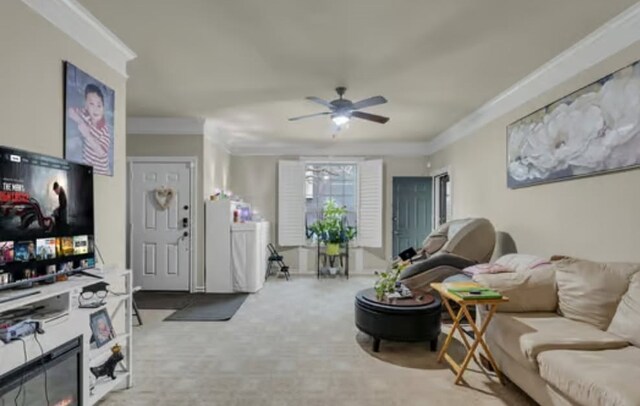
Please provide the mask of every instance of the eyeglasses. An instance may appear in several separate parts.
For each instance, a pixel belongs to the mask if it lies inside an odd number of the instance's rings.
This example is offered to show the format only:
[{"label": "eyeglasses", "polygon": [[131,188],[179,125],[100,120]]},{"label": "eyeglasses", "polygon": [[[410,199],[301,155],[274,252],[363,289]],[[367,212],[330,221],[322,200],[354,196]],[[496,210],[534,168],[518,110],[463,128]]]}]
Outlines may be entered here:
[{"label": "eyeglasses", "polygon": [[103,305],[108,294],[108,290],[100,290],[98,291],[84,291],[78,296],[78,300],[80,307],[97,307]]},{"label": "eyeglasses", "polygon": [[81,294],[81,298],[85,300],[91,300],[95,297],[99,299],[104,299],[108,295],[108,291],[106,290],[102,290],[98,291],[83,291]]}]

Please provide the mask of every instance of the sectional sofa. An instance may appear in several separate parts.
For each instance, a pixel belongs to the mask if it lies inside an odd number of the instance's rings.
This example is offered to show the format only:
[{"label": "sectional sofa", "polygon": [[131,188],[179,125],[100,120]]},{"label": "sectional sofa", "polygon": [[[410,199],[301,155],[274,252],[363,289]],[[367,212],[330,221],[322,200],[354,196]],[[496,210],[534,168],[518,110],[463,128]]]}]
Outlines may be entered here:
[{"label": "sectional sofa", "polygon": [[[507,273],[476,275],[473,280],[497,290],[510,297],[510,302],[500,306],[486,333],[486,340],[504,374],[542,405],[577,405],[640,406],[640,264],[601,263],[569,258],[554,261],[527,255],[513,254],[499,258],[496,263],[515,271]],[[484,309],[478,309],[478,317],[483,317]]]}]

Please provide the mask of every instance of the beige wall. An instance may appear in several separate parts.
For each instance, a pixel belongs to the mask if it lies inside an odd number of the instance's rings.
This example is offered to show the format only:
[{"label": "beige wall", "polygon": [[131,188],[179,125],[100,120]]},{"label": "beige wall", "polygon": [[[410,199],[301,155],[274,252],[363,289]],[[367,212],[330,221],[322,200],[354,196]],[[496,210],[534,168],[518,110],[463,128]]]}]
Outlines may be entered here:
[{"label": "beige wall", "polygon": [[96,241],[107,263],[125,266],[125,169],[126,79],[37,14],[20,1],[1,1],[0,6],[0,84],[0,144],[59,157],[63,157],[63,61],[68,60],[115,90],[115,118],[114,177],[94,176],[95,215]]},{"label": "beige wall", "polygon": [[203,144],[204,167],[203,168],[204,178],[203,191],[205,199],[214,193],[214,189],[221,189],[225,190],[229,188],[230,166],[231,157],[227,150],[218,144],[204,137]]},{"label": "beige wall", "polygon": [[[280,159],[297,159],[297,157],[259,156],[232,156],[230,170],[230,186],[232,191],[241,196],[263,215],[272,225],[272,242],[277,242],[277,164]],[[394,176],[428,176],[425,157],[384,157],[384,194],[383,219],[384,247],[379,249],[365,249],[363,261],[365,269],[385,269],[392,252],[392,180]],[[283,250],[286,256],[287,264],[292,268],[298,268],[298,259],[295,250]],[[307,262],[309,267],[315,267],[315,253],[310,249]]]},{"label": "beige wall", "polygon": [[506,126],[511,122],[597,79],[634,61],[640,54],[640,44],[585,72],[562,86],[495,121],[471,136],[456,143],[429,158],[433,168],[451,166],[452,176],[453,217],[481,216],[489,218],[498,228],[512,234],[521,252],[543,255],[563,254],[598,260],[640,261],[640,169],[513,190],[506,188]]}]

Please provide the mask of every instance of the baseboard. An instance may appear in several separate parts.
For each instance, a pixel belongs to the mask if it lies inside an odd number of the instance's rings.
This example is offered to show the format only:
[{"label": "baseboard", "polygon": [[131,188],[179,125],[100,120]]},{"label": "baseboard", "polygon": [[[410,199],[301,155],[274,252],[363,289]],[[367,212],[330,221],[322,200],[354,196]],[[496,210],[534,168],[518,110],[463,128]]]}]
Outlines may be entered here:
[{"label": "baseboard", "polygon": [[[370,268],[372,269],[365,269],[358,271],[350,270],[350,276],[374,276],[378,273],[384,270],[380,269],[376,269]],[[296,268],[290,268],[290,273],[296,275],[302,275],[302,276],[306,275],[315,276],[317,272],[316,269],[310,270],[304,270],[302,271]],[[275,269],[271,272],[276,275]]]},{"label": "baseboard", "polygon": [[203,286],[199,286],[194,288],[193,293],[204,293],[205,291],[205,287]]}]

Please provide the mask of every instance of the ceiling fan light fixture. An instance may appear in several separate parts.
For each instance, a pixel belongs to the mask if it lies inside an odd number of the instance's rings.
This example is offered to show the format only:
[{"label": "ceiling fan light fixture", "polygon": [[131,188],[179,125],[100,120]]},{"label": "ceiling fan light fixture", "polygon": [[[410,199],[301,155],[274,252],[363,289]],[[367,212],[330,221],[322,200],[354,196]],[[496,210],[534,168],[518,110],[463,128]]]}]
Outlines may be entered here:
[{"label": "ceiling fan light fixture", "polygon": [[340,127],[346,124],[350,121],[350,117],[346,116],[348,115],[339,114],[337,115],[335,115],[331,118],[335,125],[338,125],[336,126]]}]

